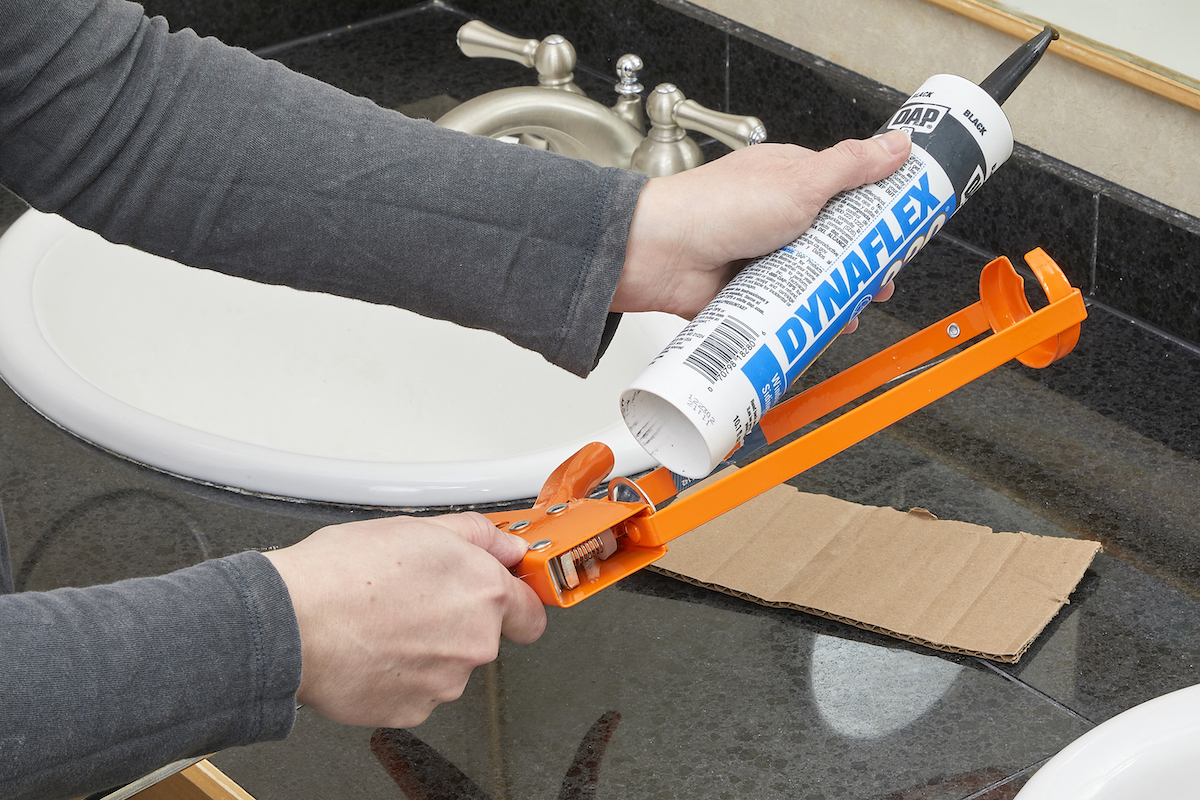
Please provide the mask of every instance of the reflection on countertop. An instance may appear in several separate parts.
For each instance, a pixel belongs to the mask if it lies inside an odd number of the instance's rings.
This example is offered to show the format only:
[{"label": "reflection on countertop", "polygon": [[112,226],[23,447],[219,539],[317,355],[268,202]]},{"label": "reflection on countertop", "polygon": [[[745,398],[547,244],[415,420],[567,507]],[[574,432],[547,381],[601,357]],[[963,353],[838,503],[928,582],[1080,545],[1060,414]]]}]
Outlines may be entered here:
[{"label": "reflection on countertop", "polygon": [[[302,708],[292,738],[218,754],[213,761],[259,800],[296,797],[629,798],[1009,798],[1041,763],[1093,726],[1140,702],[1196,682],[1200,641],[1199,426],[1194,417],[1193,387],[1200,385],[1200,351],[1094,302],[1076,352],[1044,371],[1005,367],[791,481],[796,487],[864,504],[927,508],[937,515],[1005,530],[1100,540],[1106,547],[1060,614],[1016,666],[942,654],[793,611],[768,608],[644,572],[568,611],[551,611],[548,632],[531,646],[504,645],[497,664],[477,671],[464,696],[409,733],[339,727]],[[43,589],[162,572],[210,557],[292,543],[323,524],[381,514],[379,510],[292,503],[235,494],[158,474],[91,447],[58,429],[0,386],[0,485],[18,588]],[[272,50],[272,58],[385,104],[411,110],[530,80],[516,64],[465,60],[453,47],[461,15],[439,4],[346,34]],[[859,333],[839,339],[804,380],[822,377],[975,300],[974,277],[990,257],[1005,222],[993,208],[952,225],[904,271],[894,300],[866,312]],[[749,51],[750,45],[668,7],[634,3],[639,24],[596,28],[612,59],[630,50],[646,57],[648,70],[699,69],[697,52]],[[874,103],[837,75],[812,71],[762,48],[743,67],[750,73],[787,69],[796,89],[841,101],[821,122],[837,137],[870,133]],[[1074,256],[1090,244],[1064,218],[1061,256],[1054,225],[1038,243],[1076,267],[1070,277],[1087,290],[1088,270]],[[582,64],[605,67],[588,46],[589,31],[567,13],[522,34],[538,37],[558,28],[580,47]],[[695,78],[700,100],[718,107],[737,75]],[[788,131],[787,109],[759,107],[734,92],[773,130]],[[579,80],[597,97],[608,91],[603,69],[592,69]],[[0,224],[9,225],[23,207],[9,196],[0,198]],[[1010,170],[1015,177],[1052,184],[1026,161]],[[502,27],[523,26],[524,4],[511,20],[492,8]],[[1001,184],[997,196],[1019,195],[1019,184]]]}]

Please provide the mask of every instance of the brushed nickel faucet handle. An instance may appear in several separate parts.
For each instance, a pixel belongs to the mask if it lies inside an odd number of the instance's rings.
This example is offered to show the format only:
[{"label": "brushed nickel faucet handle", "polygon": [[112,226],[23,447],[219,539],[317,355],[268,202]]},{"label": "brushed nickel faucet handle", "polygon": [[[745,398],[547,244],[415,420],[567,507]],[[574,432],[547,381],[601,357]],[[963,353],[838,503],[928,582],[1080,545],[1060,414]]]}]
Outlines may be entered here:
[{"label": "brushed nickel faucet handle", "polygon": [[506,34],[478,20],[472,20],[461,26],[457,34],[456,41],[461,51],[467,56],[473,58],[499,58],[514,61],[530,68],[534,67],[534,56],[541,42],[536,39],[523,39]]},{"label": "brushed nickel faucet handle", "polygon": [[685,129],[709,135],[733,149],[739,149],[743,147],[764,142],[767,136],[765,126],[757,117],[735,115],[711,110],[693,100],[685,99],[674,106],[673,116],[677,124]]},{"label": "brushed nickel faucet handle", "polygon": [[584,94],[573,82],[573,73],[577,60],[575,49],[564,37],[555,33],[542,40],[520,38],[506,34],[478,20],[472,20],[463,25],[457,33],[457,44],[464,55],[473,58],[499,58],[512,61],[537,70],[539,84],[545,87]]},{"label": "brushed nickel faucet handle", "polygon": [[653,177],[674,174],[699,166],[704,160],[700,149],[676,121],[673,111],[686,97],[674,84],[662,83],[655,87],[646,100],[646,112],[651,124],[649,131],[632,156],[630,168]]},{"label": "brushed nickel faucet handle", "polygon": [[693,100],[689,100],[674,84],[664,83],[658,85],[646,100],[646,111],[651,123],[650,130],[633,155],[630,168],[654,176],[671,174],[693,168],[703,162],[702,153],[694,141],[685,134],[688,129],[709,135],[734,149],[763,142],[766,137],[765,126],[755,117],[734,115],[711,110]]}]

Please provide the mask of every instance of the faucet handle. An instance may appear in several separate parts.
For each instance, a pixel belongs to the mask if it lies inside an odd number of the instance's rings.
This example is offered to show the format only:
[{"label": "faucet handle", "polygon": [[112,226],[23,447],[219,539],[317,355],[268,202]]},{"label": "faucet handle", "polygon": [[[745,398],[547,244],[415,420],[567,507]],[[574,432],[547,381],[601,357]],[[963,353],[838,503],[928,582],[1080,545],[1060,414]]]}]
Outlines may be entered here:
[{"label": "faucet handle", "polygon": [[530,68],[534,67],[534,57],[540,41],[536,39],[524,39],[506,34],[478,20],[472,20],[463,25],[458,31],[456,39],[459,49],[467,56],[473,58],[499,58],[514,61]]},{"label": "faucet handle", "polygon": [[743,147],[764,142],[767,136],[765,126],[757,117],[735,115],[711,110],[691,99],[685,99],[674,105],[672,115],[677,125],[685,129],[709,135],[733,149],[739,149]]},{"label": "faucet handle", "polygon": [[512,61],[537,70],[540,85],[547,87],[583,94],[573,81],[573,73],[577,59],[573,46],[561,35],[553,34],[540,41],[536,39],[525,39],[506,34],[478,20],[472,20],[463,25],[457,33],[457,44],[464,55],[473,58],[499,58]]},{"label": "faucet handle", "polygon": [[711,110],[686,97],[673,83],[662,83],[657,86],[646,101],[646,111],[651,123],[651,128],[632,156],[631,169],[654,176],[671,174],[693,168],[704,162],[700,147],[684,132],[690,130],[710,135],[733,149],[737,149],[764,141],[766,137],[765,128],[757,118],[728,114]]}]

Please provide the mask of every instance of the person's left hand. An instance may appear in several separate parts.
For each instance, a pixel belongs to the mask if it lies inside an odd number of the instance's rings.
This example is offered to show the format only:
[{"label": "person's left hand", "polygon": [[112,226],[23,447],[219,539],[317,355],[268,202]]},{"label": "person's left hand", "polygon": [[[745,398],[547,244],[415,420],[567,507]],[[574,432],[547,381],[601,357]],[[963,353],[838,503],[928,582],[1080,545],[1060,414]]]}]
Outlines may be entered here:
[{"label": "person's left hand", "polygon": [[496,659],[501,635],[520,644],[535,641],[547,625],[544,606],[531,588],[508,572],[524,555],[528,544],[515,535],[501,531],[480,514],[469,512],[422,518],[401,516],[347,523],[323,528],[293,546],[263,553],[276,567],[289,590],[300,631],[303,665],[297,700],[335,721],[362,726],[407,727],[424,722],[435,706],[460,696],[474,667]]}]

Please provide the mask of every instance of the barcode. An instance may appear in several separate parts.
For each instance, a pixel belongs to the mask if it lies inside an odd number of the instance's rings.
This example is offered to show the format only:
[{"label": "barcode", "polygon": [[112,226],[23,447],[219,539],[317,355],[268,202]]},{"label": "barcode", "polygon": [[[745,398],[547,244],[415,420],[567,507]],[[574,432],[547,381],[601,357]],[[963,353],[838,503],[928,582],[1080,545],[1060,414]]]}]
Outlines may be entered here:
[{"label": "barcode", "polygon": [[685,358],[684,363],[706,377],[711,384],[728,374],[734,364],[750,352],[754,347],[756,335],[754,330],[737,319],[726,317],[697,347],[689,356]]}]

